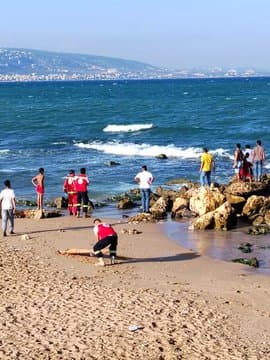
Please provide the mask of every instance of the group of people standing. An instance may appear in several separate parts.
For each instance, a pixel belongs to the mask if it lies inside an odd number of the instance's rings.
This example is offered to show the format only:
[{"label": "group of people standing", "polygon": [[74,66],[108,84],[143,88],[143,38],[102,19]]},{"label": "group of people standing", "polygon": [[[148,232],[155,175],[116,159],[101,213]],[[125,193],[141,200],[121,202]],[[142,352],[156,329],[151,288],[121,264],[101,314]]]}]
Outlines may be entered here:
[{"label": "group of people standing", "polygon": [[243,180],[248,180],[249,182],[256,181],[261,181],[262,175],[263,164],[266,159],[265,151],[262,145],[261,140],[257,140],[256,145],[252,150],[250,145],[246,145],[244,150],[241,149],[241,145],[237,142],[234,155],[233,167],[235,171],[236,178],[238,181]]},{"label": "group of people standing", "polygon": [[[256,145],[252,150],[250,145],[246,145],[244,150],[241,149],[241,144],[237,143],[235,148],[234,155],[233,166],[236,178],[239,182],[240,180],[252,182],[252,180],[257,181],[261,181],[262,175],[263,164],[266,159],[265,151],[262,145],[261,140],[257,140]],[[215,163],[213,155],[208,153],[208,149],[203,147],[203,154],[201,155],[200,170],[200,185],[203,186],[207,185],[210,186],[211,184],[211,175],[212,171],[215,171]]]}]

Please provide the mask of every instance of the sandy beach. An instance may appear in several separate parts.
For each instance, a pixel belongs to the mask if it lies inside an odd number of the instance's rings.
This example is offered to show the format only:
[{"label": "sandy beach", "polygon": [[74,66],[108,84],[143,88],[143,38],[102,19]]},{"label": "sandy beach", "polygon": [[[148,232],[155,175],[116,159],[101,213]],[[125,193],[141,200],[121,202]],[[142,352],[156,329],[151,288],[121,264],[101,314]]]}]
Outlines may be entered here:
[{"label": "sandy beach", "polygon": [[[118,263],[112,266],[94,267],[95,258],[84,256],[73,256],[59,255],[56,251],[71,248],[90,248],[94,241],[91,219],[79,219],[65,216],[60,218],[38,220],[26,219],[16,219],[15,226],[16,235],[0,238],[1,258],[0,263],[1,271],[0,286],[1,292],[0,359],[189,359],[270,359],[270,277],[258,273],[243,265],[211,259],[183,248],[166,237],[160,224],[127,224],[125,219],[114,219],[110,221],[119,234]],[[122,234],[121,229],[139,229],[140,234]],[[130,325],[138,326],[137,331],[131,331]],[[21,239],[22,234],[28,234],[30,238]]]}]

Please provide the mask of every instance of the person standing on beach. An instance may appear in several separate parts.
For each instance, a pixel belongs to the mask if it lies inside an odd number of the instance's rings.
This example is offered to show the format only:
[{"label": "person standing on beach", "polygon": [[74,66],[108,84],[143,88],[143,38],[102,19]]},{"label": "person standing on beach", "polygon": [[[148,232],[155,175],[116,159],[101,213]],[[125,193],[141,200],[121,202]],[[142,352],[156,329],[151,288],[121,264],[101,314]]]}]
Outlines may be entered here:
[{"label": "person standing on beach", "polygon": [[75,186],[77,191],[77,215],[78,219],[80,217],[80,213],[81,203],[83,204],[83,211],[84,217],[87,217],[89,199],[88,196],[88,186],[89,182],[88,178],[86,174],[86,169],[81,167],[80,172],[80,173],[76,178],[75,182]]},{"label": "person standing on beach", "polygon": [[208,149],[207,148],[203,148],[203,153],[201,157],[200,174],[200,185],[203,186],[207,185],[210,186],[211,184],[211,173],[212,169],[214,172],[215,168],[215,164],[214,159],[212,155],[208,153]]},{"label": "person standing on beach", "polygon": [[11,189],[11,185],[10,180],[6,180],[4,181],[5,189],[1,191],[0,196],[0,202],[2,219],[2,223],[3,237],[7,236],[7,229],[8,221],[10,224],[10,234],[14,234],[14,216],[16,208],[16,204],[15,195],[14,191]]},{"label": "person standing on beach", "polygon": [[256,142],[256,146],[254,148],[253,152],[252,161],[254,165],[254,175],[255,181],[261,181],[262,172],[263,164],[266,158],[265,153],[265,151],[262,145],[261,140],[257,140]]},{"label": "person standing on beach", "polygon": [[64,181],[63,188],[64,192],[68,194],[68,207],[70,215],[74,215],[75,217],[77,214],[77,202],[78,204],[77,198],[76,179],[75,172],[74,170],[70,170],[68,175],[67,176]]},{"label": "person standing on beach", "polygon": [[142,205],[143,212],[149,213],[150,200],[151,186],[154,180],[154,178],[152,174],[147,170],[147,166],[143,164],[142,169],[142,171],[137,174],[134,179],[139,185],[141,193]]},{"label": "person standing on beach", "polygon": [[116,232],[111,225],[104,223],[99,219],[98,218],[94,220],[94,228],[93,230],[95,234],[97,241],[93,248],[93,252],[96,257],[98,257],[98,262],[95,264],[101,266],[105,266],[104,260],[103,258],[103,254],[101,250],[109,246],[109,252],[111,260],[111,264],[114,264],[115,259],[116,255],[118,240],[118,236]]},{"label": "person standing on beach", "polygon": [[43,210],[43,203],[45,188],[45,172],[44,168],[39,168],[39,173],[35,176],[32,179],[32,184],[35,186],[37,195],[37,202],[38,210]]},{"label": "person standing on beach", "polygon": [[241,149],[241,145],[238,143],[237,142],[234,154],[233,168],[235,169],[235,174],[237,181],[240,181],[240,168],[241,170],[242,162],[244,157]]}]

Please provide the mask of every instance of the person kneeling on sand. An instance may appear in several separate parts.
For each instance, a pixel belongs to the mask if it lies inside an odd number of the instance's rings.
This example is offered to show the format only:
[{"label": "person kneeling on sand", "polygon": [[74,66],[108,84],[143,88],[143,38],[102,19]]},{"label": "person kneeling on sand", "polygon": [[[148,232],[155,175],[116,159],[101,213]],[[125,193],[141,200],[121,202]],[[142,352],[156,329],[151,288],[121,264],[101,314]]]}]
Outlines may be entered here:
[{"label": "person kneeling on sand", "polygon": [[109,246],[109,251],[111,260],[111,264],[114,264],[116,253],[118,241],[118,237],[116,232],[111,225],[104,223],[99,219],[98,218],[94,220],[94,228],[93,230],[95,234],[97,241],[93,248],[93,253],[97,258],[98,256],[98,261],[95,265],[103,266],[105,265],[103,257],[103,254],[101,250]]}]

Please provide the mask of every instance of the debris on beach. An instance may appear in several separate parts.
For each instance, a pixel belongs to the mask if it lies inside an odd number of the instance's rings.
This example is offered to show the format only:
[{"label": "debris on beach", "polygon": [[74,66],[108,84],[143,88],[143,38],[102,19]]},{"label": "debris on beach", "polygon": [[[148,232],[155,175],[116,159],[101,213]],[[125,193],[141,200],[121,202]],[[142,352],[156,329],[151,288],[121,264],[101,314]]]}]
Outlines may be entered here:
[{"label": "debris on beach", "polygon": [[249,243],[245,243],[241,244],[238,248],[240,250],[244,253],[251,253],[253,251],[252,248],[253,245]]},{"label": "debris on beach", "polygon": [[130,229],[123,228],[121,231],[122,234],[134,235],[135,234],[140,234],[143,232],[141,231],[140,231],[134,228]]},{"label": "debris on beach", "polygon": [[251,266],[257,268],[259,267],[259,262],[257,258],[255,257],[254,257],[250,259],[244,258],[237,258],[232,260],[232,262],[240,263],[242,264]]}]

